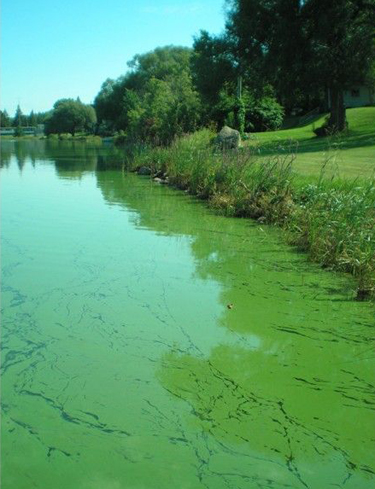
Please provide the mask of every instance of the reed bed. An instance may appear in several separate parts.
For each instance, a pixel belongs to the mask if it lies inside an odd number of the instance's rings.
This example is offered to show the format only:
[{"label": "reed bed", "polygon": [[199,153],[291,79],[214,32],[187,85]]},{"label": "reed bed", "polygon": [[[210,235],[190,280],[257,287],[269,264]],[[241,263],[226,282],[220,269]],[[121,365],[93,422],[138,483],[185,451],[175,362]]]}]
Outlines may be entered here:
[{"label": "reed bed", "polygon": [[284,152],[260,162],[255,150],[248,147],[224,152],[218,150],[212,142],[213,136],[210,130],[206,129],[178,139],[169,147],[134,147],[128,153],[128,168],[134,170],[143,167],[149,167],[152,175],[164,177],[173,185],[209,201],[210,205],[227,215],[254,218],[261,222],[276,224],[283,228],[289,242],[308,254],[312,260],[334,270],[351,273],[357,280],[357,300],[375,298],[375,180],[351,181],[325,177],[325,164],[319,178],[302,178],[293,171],[294,151]]}]

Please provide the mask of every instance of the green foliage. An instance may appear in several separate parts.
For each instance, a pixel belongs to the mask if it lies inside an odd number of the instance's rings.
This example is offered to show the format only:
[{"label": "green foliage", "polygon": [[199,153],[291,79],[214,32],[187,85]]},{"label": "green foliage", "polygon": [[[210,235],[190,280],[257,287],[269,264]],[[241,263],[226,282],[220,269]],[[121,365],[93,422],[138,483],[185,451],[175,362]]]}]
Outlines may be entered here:
[{"label": "green foliage", "polygon": [[143,147],[138,151],[133,150],[130,165],[134,168],[149,166],[154,174],[163,174],[174,185],[209,201],[212,206],[228,215],[255,218],[261,221],[278,224],[285,229],[289,240],[316,261],[327,267],[353,274],[357,278],[359,299],[375,295],[375,186],[373,181],[351,183],[343,181],[321,179],[313,184],[298,179],[292,169],[295,155],[291,153],[274,155],[260,162],[250,147],[236,152],[216,152],[210,143],[215,134],[205,129],[178,139],[168,148]]},{"label": "green foliage", "polygon": [[375,0],[360,2],[356,0],[337,0],[333,2],[326,2],[322,0],[310,0],[305,3],[302,11],[306,34],[309,38],[310,59],[306,68],[313,77],[312,82],[317,78],[319,83],[323,83],[330,87],[338,87],[343,88],[353,83],[363,82],[374,60],[375,52],[374,40],[375,36]]},{"label": "green foliage", "polygon": [[233,57],[238,63],[245,78],[249,78],[252,73],[256,72],[261,83],[270,83],[275,87],[278,98],[289,108],[301,106],[313,108],[324,103],[324,96],[327,88],[331,89],[331,116],[329,124],[339,130],[344,128],[345,112],[342,94],[352,84],[364,83],[375,58],[375,0],[337,0],[329,2],[322,0],[276,0],[272,1],[250,0],[231,0],[228,12],[226,28],[226,36],[231,41]]},{"label": "green foliage", "polygon": [[237,76],[231,53],[229,39],[225,36],[212,36],[206,31],[201,31],[199,36],[194,39],[194,51],[191,60],[191,67],[194,84],[200,96],[205,109],[207,119],[215,118],[215,113],[212,109],[220,102],[220,94],[226,85],[230,84],[234,84]]},{"label": "green foliage", "polygon": [[237,123],[235,113],[236,115],[236,107],[237,101],[236,97],[234,93],[233,85],[228,83],[223,86],[218,95],[218,99],[216,104],[211,108],[211,116],[213,120],[217,123],[219,127],[226,125],[230,127],[235,127]]},{"label": "green foliage", "polygon": [[123,86],[123,80],[121,79],[115,81],[111,79],[107,79],[103,84],[98,94],[95,99],[94,104],[99,124],[103,128],[105,132],[111,131],[115,128],[115,123],[120,116],[122,108]]},{"label": "green foliage", "polygon": [[19,137],[23,136],[23,130],[21,126],[22,125],[18,125],[16,126],[15,127],[14,132],[14,136]]},{"label": "green foliage", "polygon": [[38,123],[37,115],[33,112],[35,111],[31,111],[31,112],[28,119],[28,125],[34,127],[36,127]]},{"label": "green foliage", "polygon": [[287,223],[291,234],[291,240],[303,250],[308,251],[311,257],[325,266],[351,273],[358,279],[359,298],[375,293],[375,181],[370,181],[362,184],[354,183],[340,182],[336,184],[325,182],[318,184],[310,184],[299,189],[295,199],[299,204]]},{"label": "green foliage", "polygon": [[120,78],[116,81],[107,80],[95,100],[95,107],[97,108],[100,125],[105,124],[105,128],[111,127],[115,130],[124,132],[128,139],[148,142],[158,145],[168,144],[177,136],[195,129],[200,119],[200,104],[198,95],[193,86],[190,68],[191,50],[186,48],[167,46],[142,55],[136,55],[129,64],[131,71],[125,76]]},{"label": "green foliage", "polygon": [[214,109],[215,118],[218,122],[219,126],[226,125],[236,128],[243,135],[245,132],[273,130],[280,128],[283,121],[284,114],[284,110],[274,97],[265,89],[265,96],[255,94],[247,89],[245,89],[242,99],[238,99],[233,86],[225,85],[219,94],[219,100]]},{"label": "green foliage", "polygon": [[190,68],[191,49],[185,47],[173,46],[157,47],[152,51],[142,54],[137,54],[128,64],[132,71],[129,76],[130,85],[129,88],[140,88],[140,84],[144,83],[153,78],[164,80],[171,78],[177,78],[182,71],[189,72]]},{"label": "green foliage", "polygon": [[93,132],[95,128],[96,120],[96,116],[94,108],[88,105],[83,104],[79,99],[75,100],[71,99],[61,99],[56,102],[53,110],[45,122],[45,131],[47,135],[53,133],[59,134],[66,133],[70,133],[74,136],[76,132],[80,131]]},{"label": "green foliage", "polygon": [[13,125],[14,127],[18,127],[25,126],[26,124],[25,118],[19,105],[18,104],[15,115],[13,119]]},{"label": "green foliage", "polygon": [[245,79],[252,79],[251,88],[258,90],[266,83],[271,83],[277,90],[278,97],[288,103],[290,98],[294,98],[294,91],[302,85],[300,68],[305,54],[305,45],[303,37],[303,26],[299,0],[277,0],[273,1],[249,0],[231,0],[227,12],[226,37],[231,40],[233,56],[241,68],[241,73]]},{"label": "green foliage", "polygon": [[284,115],[284,108],[277,102],[275,98],[268,96],[266,96],[259,99],[257,99],[250,97],[247,102],[246,113],[246,131],[259,131],[275,130],[280,128],[282,124]]},{"label": "green foliage", "polygon": [[[267,131],[281,128],[285,108],[287,113],[299,107],[303,112],[327,106],[327,88],[331,95],[331,114],[328,124],[328,134],[333,129],[340,132],[345,128],[345,113],[343,91],[353,84],[364,83],[373,84],[375,60],[375,0],[336,0],[328,3],[324,0],[271,0],[229,0],[226,12],[226,26],[223,34],[214,36],[203,30],[195,39],[193,49],[169,46],[136,56],[128,64],[130,71],[116,80],[106,79],[95,100],[100,134],[106,135],[123,130],[127,138],[167,146],[175,137],[212,123],[220,128],[224,124],[237,128],[243,136],[245,131]],[[237,79],[243,80],[243,98],[237,91]]]},{"label": "green foliage", "polygon": [[115,134],[113,140],[115,145],[118,146],[124,145],[127,141],[127,137],[125,132],[123,131],[119,131],[119,132]]},{"label": "green foliage", "polygon": [[11,120],[6,110],[2,111],[0,109],[0,127],[7,128],[7,127],[11,127]]},{"label": "green foliage", "polygon": [[68,140],[72,138],[73,137],[72,134],[68,133],[61,133],[63,134],[59,134],[59,139],[62,140]]}]

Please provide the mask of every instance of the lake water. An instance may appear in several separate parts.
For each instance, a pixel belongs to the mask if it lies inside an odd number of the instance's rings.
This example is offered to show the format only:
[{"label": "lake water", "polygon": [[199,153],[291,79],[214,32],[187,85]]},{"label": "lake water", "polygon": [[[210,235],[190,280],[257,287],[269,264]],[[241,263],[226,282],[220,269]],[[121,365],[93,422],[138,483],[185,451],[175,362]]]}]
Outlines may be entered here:
[{"label": "lake water", "polygon": [[374,489],[375,483],[374,306],[352,300],[355,285],[349,277],[322,270],[284,244],[278,231],[246,220],[221,217],[188,195],[128,173],[101,170],[108,160],[122,159],[122,154],[109,146],[91,147],[78,143],[2,141],[2,205],[2,489],[247,489],[312,488]]}]

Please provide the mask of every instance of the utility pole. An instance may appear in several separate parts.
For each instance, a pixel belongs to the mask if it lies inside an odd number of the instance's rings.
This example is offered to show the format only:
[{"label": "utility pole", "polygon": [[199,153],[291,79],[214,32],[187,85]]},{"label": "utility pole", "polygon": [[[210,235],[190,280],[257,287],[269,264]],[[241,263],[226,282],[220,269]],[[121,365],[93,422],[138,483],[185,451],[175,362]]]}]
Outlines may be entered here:
[{"label": "utility pole", "polygon": [[242,97],[242,77],[240,74],[237,79],[237,97],[240,101]]}]

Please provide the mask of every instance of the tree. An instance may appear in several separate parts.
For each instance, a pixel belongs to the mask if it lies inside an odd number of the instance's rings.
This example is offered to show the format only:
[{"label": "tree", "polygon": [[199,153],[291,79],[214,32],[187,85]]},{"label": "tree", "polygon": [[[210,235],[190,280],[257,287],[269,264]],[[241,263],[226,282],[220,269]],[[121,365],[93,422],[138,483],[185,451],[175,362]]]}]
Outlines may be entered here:
[{"label": "tree", "polygon": [[0,127],[6,128],[11,126],[11,120],[6,110],[2,111],[0,109]]},{"label": "tree", "polygon": [[56,102],[51,113],[45,122],[46,126],[44,131],[48,134],[55,133],[70,133],[74,136],[79,131],[93,132],[97,121],[95,111],[92,106],[84,104],[78,100],[68,99],[61,99]]},{"label": "tree", "polygon": [[95,100],[94,104],[98,114],[99,127],[106,131],[111,125],[113,129],[125,131],[128,137],[152,142],[156,144],[167,144],[177,135],[194,130],[200,117],[200,104],[198,94],[193,85],[190,61],[192,52],[189,48],[166,46],[147,53],[135,56],[128,64],[130,71],[116,80],[106,80]]},{"label": "tree", "polygon": [[274,88],[277,99],[290,110],[298,105],[309,109],[321,95],[306,75],[307,44],[304,25],[302,19],[302,8],[303,2],[299,0],[232,0],[228,11],[226,27],[226,36],[230,38],[234,53],[245,81],[255,92],[262,92],[262,87],[269,84]]},{"label": "tree", "polygon": [[19,126],[15,126],[14,132],[14,136],[19,137],[23,135],[23,129],[21,125],[17,125]]},{"label": "tree", "polygon": [[15,115],[13,119],[13,126],[16,127],[21,127],[25,125],[25,118],[19,105],[18,104]]},{"label": "tree", "polygon": [[112,79],[108,78],[102,85],[101,89],[97,95],[94,101],[94,105],[96,112],[99,124],[100,124],[106,121],[114,121],[120,115],[121,111],[121,100],[122,92],[120,88],[120,81],[116,81]]},{"label": "tree", "polygon": [[186,72],[190,73],[190,62],[192,51],[190,48],[175,46],[166,46],[164,47],[159,47],[147,53],[135,55],[128,65],[131,70],[127,78],[128,82],[126,87],[131,88],[140,88],[142,84],[153,78],[164,80],[172,78],[177,78],[182,72]]},{"label": "tree", "polygon": [[33,110],[32,110],[29,116],[29,120],[28,122],[29,126],[36,127],[38,123],[37,121],[37,117]]},{"label": "tree", "polygon": [[331,110],[328,127],[332,131],[342,131],[346,125],[343,91],[358,83],[363,83],[375,58],[375,0],[333,0],[329,2],[322,0],[308,0],[303,7],[303,12],[307,35],[310,41],[310,57],[309,72],[312,79],[318,79],[322,86],[329,88],[331,103]]},{"label": "tree", "polygon": [[44,124],[47,118],[49,117],[50,113],[51,112],[39,112],[35,114],[37,124]]},{"label": "tree", "polygon": [[343,91],[352,84],[362,83],[374,58],[375,18],[375,0],[333,0],[328,2],[324,0],[231,0],[226,27],[226,34],[231,40],[234,47],[234,54],[241,66],[241,70],[248,74],[252,71],[259,73],[263,83],[269,82],[275,87],[278,97],[288,103],[299,98],[305,93],[305,100],[321,98],[325,90],[329,89],[331,96],[331,113],[328,126],[331,131],[342,131],[345,127],[345,108],[343,102]]},{"label": "tree", "polygon": [[192,74],[194,85],[199,93],[209,118],[213,117],[215,111],[215,107],[219,102],[220,94],[224,87],[230,85],[235,86],[238,73],[236,62],[233,56],[229,39],[224,36],[212,36],[206,31],[201,31],[200,35],[194,39],[194,50],[191,61],[192,70]]}]

